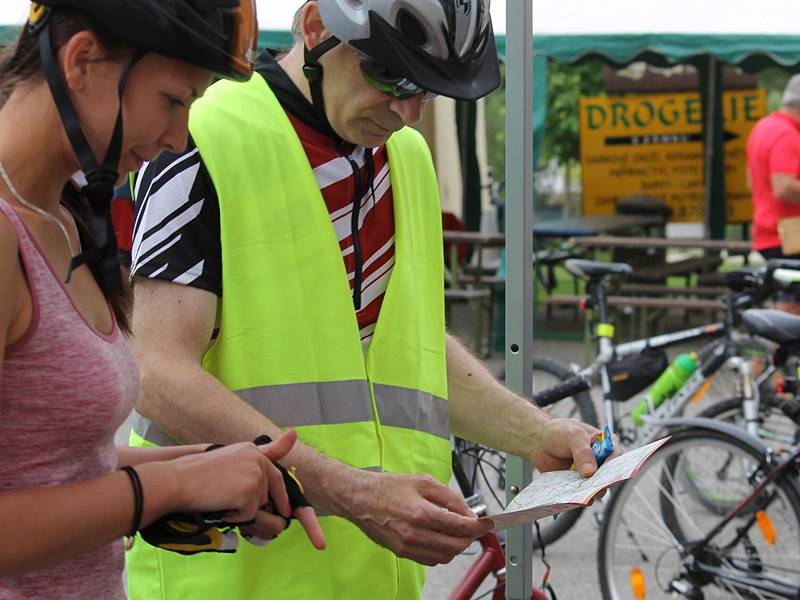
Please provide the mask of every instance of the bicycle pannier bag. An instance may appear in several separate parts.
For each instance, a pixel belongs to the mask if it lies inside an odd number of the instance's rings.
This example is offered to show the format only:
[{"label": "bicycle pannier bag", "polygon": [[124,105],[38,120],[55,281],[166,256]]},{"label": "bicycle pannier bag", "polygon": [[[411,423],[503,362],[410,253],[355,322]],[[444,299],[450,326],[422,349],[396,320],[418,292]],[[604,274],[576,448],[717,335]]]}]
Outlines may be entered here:
[{"label": "bicycle pannier bag", "polygon": [[669,363],[666,353],[662,350],[647,348],[641,353],[613,361],[607,366],[611,390],[611,399],[615,401],[625,401],[655,381],[662,372],[668,367]]}]

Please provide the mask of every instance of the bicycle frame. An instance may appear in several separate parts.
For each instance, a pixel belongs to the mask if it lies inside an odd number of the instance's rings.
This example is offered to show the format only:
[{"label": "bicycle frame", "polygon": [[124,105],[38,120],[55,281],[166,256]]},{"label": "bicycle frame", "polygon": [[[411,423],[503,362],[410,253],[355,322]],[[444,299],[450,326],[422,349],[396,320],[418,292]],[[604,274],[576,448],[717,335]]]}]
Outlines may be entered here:
[{"label": "bicycle frame", "polygon": [[704,550],[720,532],[737,516],[752,504],[754,509],[747,523],[737,530],[737,536],[732,543],[737,543],[755,523],[757,511],[764,509],[772,503],[776,497],[775,491],[765,495],[763,493],[767,486],[786,470],[792,468],[797,472],[800,461],[800,448],[795,448],[789,457],[778,462],[771,449],[767,448],[764,459],[751,475],[751,479],[765,467],[771,467],[748,496],[726,514],[720,522],[701,540],[693,545],[690,554],[693,558],[690,569],[701,576],[727,580],[734,584],[747,586],[760,591],[788,598],[800,598],[800,581],[773,575],[767,576],[762,573],[754,576],[745,573],[736,574],[704,561]]},{"label": "bicycle frame", "polygon": [[[643,417],[645,424],[635,429],[635,437],[625,442],[637,447],[653,441],[662,429],[660,422],[682,412],[687,403],[701,391],[708,378],[727,362],[738,375],[742,385],[743,407],[747,431],[753,435],[758,436],[759,398],[759,386],[775,372],[775,367],[771,364],[759,377],[757,385],[753,386],[752,367],[749,361],[737,356],[737,313],[741,304],[749,304],[754,299],[748,294],[731,293],[725,297],[725,317],[724,321],[615,345],[611,337],[601,336],[598,341],[599,353],[592,363],[578,373],[594,380],[599,373],[603,397],[605,421],[613,431],[620,425],[616,412],[616,403],[611,397],[611,385],[607,369],[612,360],[640,353],[647,348],[658,349],[705,338],[724,337],[709,358],[704,361],[675,394]],[[602,278],[587,285],[590,294],[589,306],[597,309],[599,323],[606,323],[608,319],[605,284]]]}]

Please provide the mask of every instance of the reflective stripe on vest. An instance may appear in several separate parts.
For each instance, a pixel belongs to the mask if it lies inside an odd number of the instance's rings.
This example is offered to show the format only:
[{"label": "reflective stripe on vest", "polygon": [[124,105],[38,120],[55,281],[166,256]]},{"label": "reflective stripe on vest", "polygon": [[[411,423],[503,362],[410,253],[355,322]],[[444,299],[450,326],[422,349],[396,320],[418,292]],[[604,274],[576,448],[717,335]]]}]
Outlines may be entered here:
[{"label": "reflective stripe on vest", "polygon": [[[373,417],[370,402],[368,384],[364,381],[309,383],[266,386],[236,391],[237,395],[262,414],[267,415],[279,427],[291,427],[371,421]],[[379,384],[374,385],[375,398],[382,425],[411,429],[448,439],[449,435],[447,404],[444,400],[423,392]],[[174,441],[150,421],[136,413],[134,420],[134,430],[142,438],[158,446],[174,445]]]}]

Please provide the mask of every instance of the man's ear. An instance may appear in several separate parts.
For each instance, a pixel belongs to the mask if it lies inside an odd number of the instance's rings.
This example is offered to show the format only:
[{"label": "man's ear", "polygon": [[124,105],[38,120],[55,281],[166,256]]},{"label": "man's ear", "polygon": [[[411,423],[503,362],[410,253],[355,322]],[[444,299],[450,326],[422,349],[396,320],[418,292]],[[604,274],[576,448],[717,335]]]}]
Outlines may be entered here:
[{"label": "man's ear", "polygon": [[87,77],[94,67],[108,57],[95,34],[87,30],[83,30],[74,35],[59,49],[58,54],[65,82],[68,89],[74,91],[79,91],[86,85]]},{"label": "man's ear", "polygon": [[312,49],[321,42],[331,37],[331,32],[327,29],[322,21],[319,11],[318,4],[315,0],[305,4],[302,10],[300,22],[301,33],[305,44],[307,48]]}]

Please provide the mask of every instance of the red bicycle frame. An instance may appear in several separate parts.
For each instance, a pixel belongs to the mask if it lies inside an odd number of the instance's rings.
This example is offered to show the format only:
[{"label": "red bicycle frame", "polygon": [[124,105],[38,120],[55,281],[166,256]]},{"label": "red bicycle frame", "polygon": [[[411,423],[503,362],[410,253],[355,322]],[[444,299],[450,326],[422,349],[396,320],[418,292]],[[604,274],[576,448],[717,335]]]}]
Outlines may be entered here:
[{"label": "red bicycle frame", "polygon": [[[491,600],[505,600],[505,571],[506,567],[504,550],[497,536],[491,533],[479,539],[482,550],[463,578],[448,597],[448,600],[470,600],[478,588],[488,576],[493,575],[498,582],[492,593]],[[545,594],[538,589],[532,589],[531,600],[548,600]]]}]

